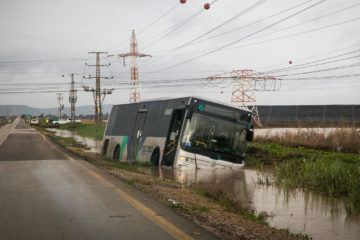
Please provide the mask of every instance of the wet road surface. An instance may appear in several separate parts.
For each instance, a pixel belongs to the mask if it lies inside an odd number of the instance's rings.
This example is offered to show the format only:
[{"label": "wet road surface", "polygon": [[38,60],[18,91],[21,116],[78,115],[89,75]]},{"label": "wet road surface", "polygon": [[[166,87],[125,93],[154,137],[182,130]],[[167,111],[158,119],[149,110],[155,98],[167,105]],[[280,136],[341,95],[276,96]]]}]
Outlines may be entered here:
[{"label": "wet road surface", "polygon": [[[15,123],[12,130],[0,147],[0,239],[192,239],[216,239],[215,237],[200,227],[179,215],[170,208],[161,204],[116,178],[79,159],[53,143],[43,135],[30,127],[22,121]],[[194,237],[193,233],[201,233]]]}]

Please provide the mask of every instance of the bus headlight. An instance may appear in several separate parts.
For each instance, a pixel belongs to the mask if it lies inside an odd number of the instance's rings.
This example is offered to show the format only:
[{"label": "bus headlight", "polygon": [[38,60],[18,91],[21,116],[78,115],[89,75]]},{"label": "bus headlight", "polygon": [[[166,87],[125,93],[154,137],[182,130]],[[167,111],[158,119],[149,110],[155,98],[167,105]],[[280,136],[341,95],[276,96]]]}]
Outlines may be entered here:
[{"label": "bus headlight", "polygon": [[187,158],[183,156],[180,156],[179,159],[179,161],[183,162],[188,160],[187,159]]}]

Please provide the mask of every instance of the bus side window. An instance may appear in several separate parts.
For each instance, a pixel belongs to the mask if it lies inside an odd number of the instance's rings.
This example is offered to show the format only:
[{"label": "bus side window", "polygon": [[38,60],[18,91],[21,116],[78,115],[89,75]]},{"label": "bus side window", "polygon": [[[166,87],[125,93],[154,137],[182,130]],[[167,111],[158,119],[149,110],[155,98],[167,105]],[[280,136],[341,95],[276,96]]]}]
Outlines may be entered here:
[{"label": "bus side window", "polygon": [[174,131],[172,131],[170,135],[170,141],[172,141],[176,138],[178,134],[178,130]]}]

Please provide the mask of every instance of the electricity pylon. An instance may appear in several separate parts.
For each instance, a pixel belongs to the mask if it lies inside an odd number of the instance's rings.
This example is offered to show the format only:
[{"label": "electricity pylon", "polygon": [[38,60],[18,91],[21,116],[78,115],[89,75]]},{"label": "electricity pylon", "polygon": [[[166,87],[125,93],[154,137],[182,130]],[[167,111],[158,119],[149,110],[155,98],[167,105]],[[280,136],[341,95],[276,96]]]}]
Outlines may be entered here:
[{"label": "electricity pylon", "polygon": [[62,93],[57,93],[58,107],[58,118],[60,121],[62,114],[61,116],[61,112],[64,108],[64,106],[61,102],[61,101],[63,98]]},{"label": "electricity pylon", "polygon": [[231,104],[240,104],[240,108],[251,111],[252,113],[252,117],[256,124],[260,127],[262,126],[258,112],[258,108],[256,103],[255,90],[260,91],[273,91],[278,90],[277,79],[271,76],[266,76],[265,74],[261,73],[251,70],[234,70],[234,71],[208,77],[208,79],[233,79],[233,89],[231,99]]},{"label": "electricity pylon", "polygon": [[[119,57],[123,57],[125,59],[125,57],[131,57],[131,70],[130,68],[131,74],[131,83],[132,87],[129,100],[131,103],[140,101],[140,94],[137,90],[138,80],[138,73],[137,58],[140,57],[151,57],[151,55],[139,53],[138,51],[137,42],[134,29],[133,31],[132,29],[132,33],[130,45],[130,52],[118,55]],[[125,64],[125,60],[124,61]]]},{"label": "electricity pylon", "polygon": [[69,91],[69,101],[71,105],[71,113],[70,111],[71,117],[71,122],[74,123],[75,123],[75,104],[77,101],[77,90],[75,88],[74,83],[75,85],[74,74],[71,74],[71,87]]},{"label": "electricity pylon", "polygon": [[92,92],[93,94],[95,106],[95,122],[100,124],[102,116],[102,111],[101,109],[103,101],[104,101],[105,95],[110,94],[111,94],[113,89],[102,89],[101,91],[100,83],[100,79],[110,79],[114,77],[110,76],[112,77],[101,77],[101,74],[100,67],[107,67],[111,64],[100,64],[100,54],[109,54],[106,52],[89,52],[89,54],[96,54],[96,64],[94,65],[88,65],[86,62],[86,65],[91,66],[95,66],[96,68],[96,74],[95,78],[90,75],[90,73],[88,77],[83,76],[83,78],[90,79],[96,78],[96,85],[95,89],[87,86],[83,86],[85,92]]}]

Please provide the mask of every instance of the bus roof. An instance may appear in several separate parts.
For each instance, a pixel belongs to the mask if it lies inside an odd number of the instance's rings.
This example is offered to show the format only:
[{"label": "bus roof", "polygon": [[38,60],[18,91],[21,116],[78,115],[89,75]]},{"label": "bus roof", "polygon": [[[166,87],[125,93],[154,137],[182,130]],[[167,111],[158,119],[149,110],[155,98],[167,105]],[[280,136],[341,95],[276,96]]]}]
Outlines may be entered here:
[{"label": "bus roof", "polygon": [[[245,109],[239,107],[232,104],[226,103],[220,101],[214,100],[208,98],[193,96],[188,96],[186,97],[171,98],[169,97],[159,98],[149,99],[145,99],[139,102],[136,102],[136,104],[140,103],[144,103],[158,101],[163,101],[181,99],[185,100],[186,98],[188,101],[189,104],[191,100],[192,99],[197,99],[206,101],[211,102],[229,107],[238,109],[250,112],[252,111]],[[127,103],[123,104],[117,104],[113,106],[121,105],[130,104],[135,104],[133,103]]]}]

